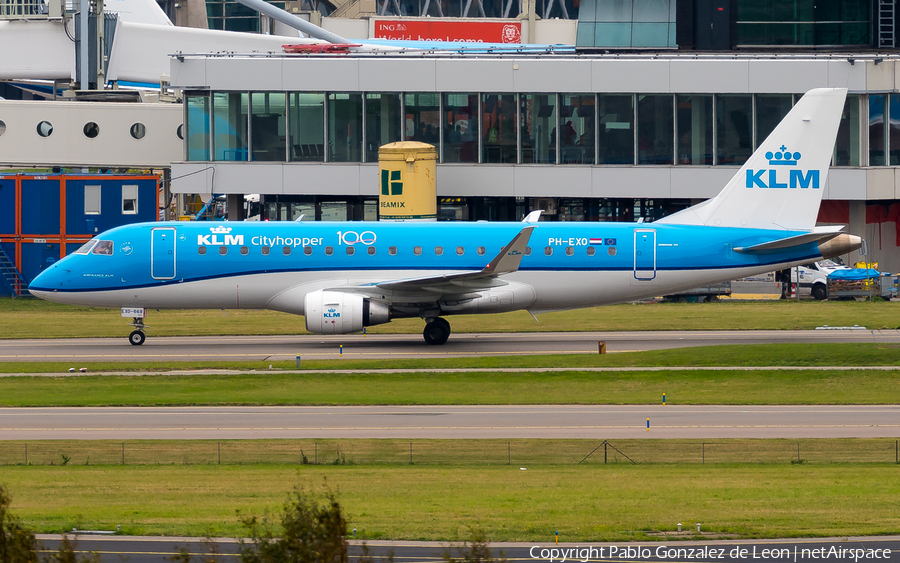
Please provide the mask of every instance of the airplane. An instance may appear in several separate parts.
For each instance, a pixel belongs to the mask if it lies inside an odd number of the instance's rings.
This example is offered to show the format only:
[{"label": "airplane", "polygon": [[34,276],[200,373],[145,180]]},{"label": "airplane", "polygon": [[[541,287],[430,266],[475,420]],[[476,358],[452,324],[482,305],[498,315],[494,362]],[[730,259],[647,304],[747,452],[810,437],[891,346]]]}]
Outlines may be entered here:
[{"label": "airplane", "polygon": [[122,307],[123,316],[134,316],[130,344],[144,344],[143,311],[147,308],[268,309],[305,316],[306,330],[317,334],[345,334],[405,317],[421,317],[425,321],[423,336],[427,344],[444,345],[452,331],[445,316],[525,310],[532,314],[617,303],[675,293],[705,284],[740,278],[844,254],[861,247],[861,238],[840,232],[843,227],[815,227],[847,89],[814,89],[806,93],[716,197],[651,223],[577,222],[539,222],[540,211],[531,212],[522,222],[433,223],[377,222],[152,222],[123,226],[104,232],[36,277],[28,288],[33,295],[50,301],[95,307]]}]

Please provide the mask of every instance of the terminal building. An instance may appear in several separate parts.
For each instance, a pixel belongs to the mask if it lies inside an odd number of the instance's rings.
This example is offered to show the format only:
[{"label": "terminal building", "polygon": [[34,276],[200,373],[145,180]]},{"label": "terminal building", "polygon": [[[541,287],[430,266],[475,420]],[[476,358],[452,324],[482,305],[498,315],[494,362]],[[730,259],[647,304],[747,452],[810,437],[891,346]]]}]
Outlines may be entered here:
[{"label": "terminal building", "polygon": [[845,87],[849,90],[820,217],[822,223],[848,223],[850,232],[866,237],[884,269],[900,269],[895,218],[900,192],[900,128],[883,125],[900,123],[899,59],[895,53],[747,53],[711,54],[655,51],[651,53],[555,53],[552,48],[541,54],[495,53],[460,54],[420,53],[318,56],[281,54],[182,55],[172,60],[172,84],[184,90],[185,160],[172,163],[173,191],[185,193],[260,194],[264,219],[289,221],[302,215],[319,220],[360,220],[377,218],[379,145],[410,139],[432,144],[438,149],[437,184],[440,220],[519,220],[531,209],[545,209],[544,220],[600,221],[653,220],[715,195],[806,90],[816,87]]},{"label": "terminal building", "polygon": [[[39,124],[49,120],[51,102],[27,107],[0,105],[0,160],[15,165],[64,154],[66,166],[100,164],[96,156],[128,151],[153,155],[153,168],[163,171],[164,187],[178,198],[175,215],[183,214],[187,195],[227,195],[230,219],[242,219],[242,197],[259,193],[262,219],[273,220],[373,220],[378,218],[378,147],[410,139],[437,147],[438,220],[518,220],[533,209],[545,209],[544,221],[651,221],[715,195],[805,91],[817,87],[843,87],[849,90],[819,220],[823,224],[841,224],[869,241],[870,259],[886,271],[900,271],[900,192],[900,55],[895,34],[900,0],[516,0],[303,0],[274,3],[356,43],[384,40],[438,40],[491,44],[476,51],[408,49],[393,52],[285,53],[280,44],[301,41],[297,33],[228,0],[160,2],[175,22],[192,20],[215,38],[215,49],[193,40],[177,46],[185,35],[165,27],[165,73],[177,101],[150,117],[148,104],[119,104],[137,111],[136,118],[96,116],[79,123],[75,112],[53,137],[41,139]],[[152,36],[155,28],[139,22],[119,23],[108,72],[153,74],[157,67],[127,35]],[[226,49],[230,37],[215,29],[288,34],[295,39],[266,36],[258,45],[244,35]],[[107,131],[127,132],[138,123],[146,125],[146,138],[108,139]],[[87,137],[88,121],[100,124],[98,136]],[[10,86],[0,86],[0,95],[14,96]],[[169,197],[163,197],[160,212],[168,212]]]}]

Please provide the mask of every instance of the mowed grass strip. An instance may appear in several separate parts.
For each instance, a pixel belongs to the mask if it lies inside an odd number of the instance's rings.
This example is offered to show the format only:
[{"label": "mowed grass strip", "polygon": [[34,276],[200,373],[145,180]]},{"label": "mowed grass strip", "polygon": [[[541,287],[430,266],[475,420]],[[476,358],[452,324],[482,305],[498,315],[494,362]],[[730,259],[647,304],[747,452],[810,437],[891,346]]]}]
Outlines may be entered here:
[{"label": "mowed grass strip", "polygon": [[[677,348],[601,355],[595,352],[582,354],[508,355],[456,358],[426,358],[352,359],[353,349],[352,340],[344,346],[346,357],[333,360],[301,360],[301,371],[349,370],[419,369],[424,370],[539,368],[633,367],[832,366],[900,366],[900,345],[887,343],[806,343],[729,345]],[[84,367],[91,373],[114,371],[146,372],[198,370],[297,371],[296,361],[156,361],[86,362],[82,360],[72,360],[67,362],[19,361],[0,362],[0,373],[66,373],[75,366]],[[303,347],[298,344],[297,352],[302,358]]]},{"label": "mowed grass strip", "polygon": [[665,392],[668,404],[895,404],[900,371],[845,370],[665,371],[583,372],[576,371],[533,373],[484,372],[339,374],[269,373],[222,375],[77,376],[73,377],[21,376],[0,378],[0,406],[152,406],[175,405],[397,405],[580,404],[659,404]]},{"label": "mowed grass strip", "polygon": [[325,482],[336,491],[353,527],[361,538],[449,541],[468,536],[469,527],[483,528],[492,541],[552,541],[558,529],[561,542],[644,540],[648,531],[673,531],[679,521],[690,527],[700,521],[704,531],[751,538],[900,534],[900,513],[895,508],[900,489],[896,464],[857,465],[853,464],[814,465],[785,463],[776,465],[681,466],[625,465],[502,467],[313,467],[231,466],[121,467],[3,467],[2,479],[13,495],[12,509],[28,526],[40,532],[57,533],[75,528],[113,530],[119,524],[125,534],[243,536],[236,513],[276,516],[292,488],[298,484],[318,492]]},{"label": "mowed grass strip", "polygon": [[893,438],[746,439],[602,439],[603,431],[597,431],[597,439],[275,439],[249,440],[54,440],[0,441],[0,465],[94,465],[349,465],[438,465],[442,466],[523,465],[669,464],[802,463],[898,463],[898,440]]},{"label": "mowed grass strip", "polygon": [[[900,302],[853,302],[777,301],[773,302],[730,302],[695,304],[657,303],[620,305],[541,314],[537,323],[524,311],[491,315],[467,315],[450,317],[454,333],[491,332],[669,330],[759,330],[813,329],[818,326],[865,326],[870,329],[896,329],[900,323]],[[125,337],[131,330],[118,309],[100,309],[61,305],[33,299],[0,299],[0,338]],[[306,334],[302,317],[269,311],[239,310],[148,310],[149,336]],[[390,323],[368,328],[369,334],[421,333],[423,324],[422,319],[400,319]]]}]

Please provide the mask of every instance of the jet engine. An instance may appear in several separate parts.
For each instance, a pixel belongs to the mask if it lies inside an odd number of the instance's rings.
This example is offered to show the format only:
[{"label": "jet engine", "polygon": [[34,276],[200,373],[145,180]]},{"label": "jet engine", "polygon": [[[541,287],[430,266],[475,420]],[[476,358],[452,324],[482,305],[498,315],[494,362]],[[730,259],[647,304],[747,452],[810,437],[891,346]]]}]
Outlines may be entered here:
[{"label": "jet engine", "polygon": [[356,332],[361,330],[365,327],[386,323],[391,320],[390,307],[384,303],[372,301],[360,294],[321,290],[306,294],[304,305],[306,327],[308,331],[321,334],[340,334]]}]

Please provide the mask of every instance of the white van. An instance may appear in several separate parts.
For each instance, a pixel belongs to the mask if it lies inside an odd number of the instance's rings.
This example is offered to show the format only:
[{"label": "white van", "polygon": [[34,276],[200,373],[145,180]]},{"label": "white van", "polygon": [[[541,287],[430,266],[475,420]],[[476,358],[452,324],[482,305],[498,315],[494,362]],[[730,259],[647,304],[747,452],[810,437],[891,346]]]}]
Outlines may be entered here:
[{"label": "white van", "polygon": [[850,268],[832,259],[826,259],[816,262],[807,264],[791,269],[792,274],[792,283],[798,283],[798,272],[799,274],[799,288],[801,296],[808,292],[815,300],[822,300],[828,298],[827,285],[827,276],[832,272],[839,270],[845,270]]}]

